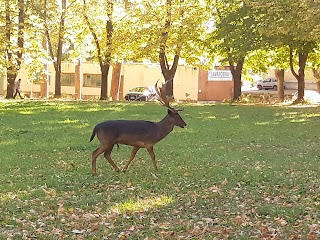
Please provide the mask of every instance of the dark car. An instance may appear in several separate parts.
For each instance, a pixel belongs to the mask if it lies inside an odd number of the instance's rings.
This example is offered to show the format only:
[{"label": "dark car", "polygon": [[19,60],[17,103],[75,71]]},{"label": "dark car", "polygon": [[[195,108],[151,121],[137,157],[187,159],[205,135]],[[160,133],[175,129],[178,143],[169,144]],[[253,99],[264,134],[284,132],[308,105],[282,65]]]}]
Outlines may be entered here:
[{"label": "dark car", "polygon": [[133,100],[140,101],[151,101],[156,99],[156,92],[154,87],[152,86],[148,87],[136,87],[128,91],[130,92],[125,95],[125,100],[126,100],[135,101]]}]

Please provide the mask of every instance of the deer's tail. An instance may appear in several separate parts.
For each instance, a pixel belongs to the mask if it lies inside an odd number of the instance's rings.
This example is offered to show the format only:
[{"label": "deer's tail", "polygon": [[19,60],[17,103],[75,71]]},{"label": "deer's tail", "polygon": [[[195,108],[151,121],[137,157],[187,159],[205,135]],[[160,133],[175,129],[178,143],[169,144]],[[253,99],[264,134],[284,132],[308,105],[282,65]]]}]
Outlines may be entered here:
[{"label": "deer's tail", "polygon": [[90,142],[94,139],[96,132],[96,128],[94,128],[91,136],[89,142]]}]

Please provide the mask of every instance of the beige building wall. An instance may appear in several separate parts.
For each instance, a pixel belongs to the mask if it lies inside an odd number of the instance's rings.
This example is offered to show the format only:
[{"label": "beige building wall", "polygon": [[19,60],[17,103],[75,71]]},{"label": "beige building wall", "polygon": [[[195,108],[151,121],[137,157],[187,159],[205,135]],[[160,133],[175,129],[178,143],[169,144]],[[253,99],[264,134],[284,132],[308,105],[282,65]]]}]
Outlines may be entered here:
[{"label": "beige building wall", "polygon": [[[125,95],[130,89],[139,86],[153,86],[157,80],[161,80],[158,82],[164,82],[161,72],[159,64],[127,63],[122,64],[121,76],[122,74],[124,79],[123,91]],[[177,100],[187,100],[185,99],[197,100],[198,84],[198,68],[186,66],[178,66],[174,81],[174,95]],[[32,79],[28,79],[28,72],[22,68],[17,77],[22,79],[21,88],[23,92],[29,92],[36,96],[40,94],[40,84],[36,84],[32,83]],[[81,65],[81,71],[80,75],[82,79],[84,74],[101,74],[100,68],[99,64],[84,62]],[[100,97],[100,87],[83,87],[83,78],[82,81],[82,96]],[[49,83],[49,94],[53,96],[55,87],[54,83],[55,77],[55,72],[53,64],[48,65]],[[71,62],[62,62],[62,73],[75,73],[75,63]],[[62,86],[61,88],[62,94],[73,95],[75,94],[75,86]],[[108,87],[109,95],[111,86],[112,70],[111,66],[108,77]],[[2,83],[0,78],[0,84],[3,90],[3,95],[6,89],[6,82],[4,77]]]},{"label": "beige building wall", "polygon": [[[159,64],[124,64],[123,69],[121,75],[125,76],[124,77],[124,93],[126,93],[131,89],[138,86],[153,86],[159,79],[159,85],[161,85],[161,82],[164,83],[164,79],[161,72]],[[186,66],[178,66],[174,79],[174,95],[177,100],[186,100],[188,99],[193,100],[197,100],[198,84],[198,75],[199,69],[194,67]]]},{"label": "beige building wall", "polygon": [[123,92],[125,94],[131,89],[138,86],[153,86],[158,81],[156,80],[161,80],[158,82],[161,82],[163,78],[158,64],[149,64],[129,63],[124,63],[122,66],[121,76],[122,74],[124,78]]},{"label": "beige building wall", "polygon": [[198,100],[198,84],[199,68],[195,67],[187,66],[178,66],[174,81],[174,95],[176,99],[181,100]]}]

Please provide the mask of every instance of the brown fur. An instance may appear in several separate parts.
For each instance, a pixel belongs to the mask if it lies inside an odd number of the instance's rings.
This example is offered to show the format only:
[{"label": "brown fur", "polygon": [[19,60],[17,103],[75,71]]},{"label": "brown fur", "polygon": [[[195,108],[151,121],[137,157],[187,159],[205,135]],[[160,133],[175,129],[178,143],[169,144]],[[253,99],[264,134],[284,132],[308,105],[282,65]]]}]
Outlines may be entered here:
[{"label": "brown fur", "polygon": [[121,171],[111,158],[111,152],[115,144],[123,144],[133,146],[132,152],[130,157],[123,169],[125,172],[140,148],[146,148],[153,162],[153,166],[157,171],[157,168],[153,146],[168,135],[172,131],[174,126],[178,126],[184,128],[186,124],[177,111],[171,108],[168,108],[168,114],[159,122],[154,122],[139,120],[116,120],[103,122],[96,125],[91,136],[90,143],[96,135],[100,142],[100,146],[92,152],[92,174],[96,176],[96,160],[99,155],[103,153],[106,159],[116,171]]}]

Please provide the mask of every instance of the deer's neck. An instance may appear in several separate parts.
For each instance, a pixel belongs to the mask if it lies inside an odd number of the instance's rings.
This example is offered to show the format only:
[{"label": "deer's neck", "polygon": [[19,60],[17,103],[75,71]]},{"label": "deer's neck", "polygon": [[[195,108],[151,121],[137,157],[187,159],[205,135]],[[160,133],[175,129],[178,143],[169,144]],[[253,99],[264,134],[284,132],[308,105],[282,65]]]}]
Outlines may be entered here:
[{"label": "deer's neck", "polygon": [[169,117],[167,116],[163,118],[160,122],[156,123],[157,124],[158,132],[159,141],[167,136],[173,129],[174,126],[171,122],[170,124]]}]

